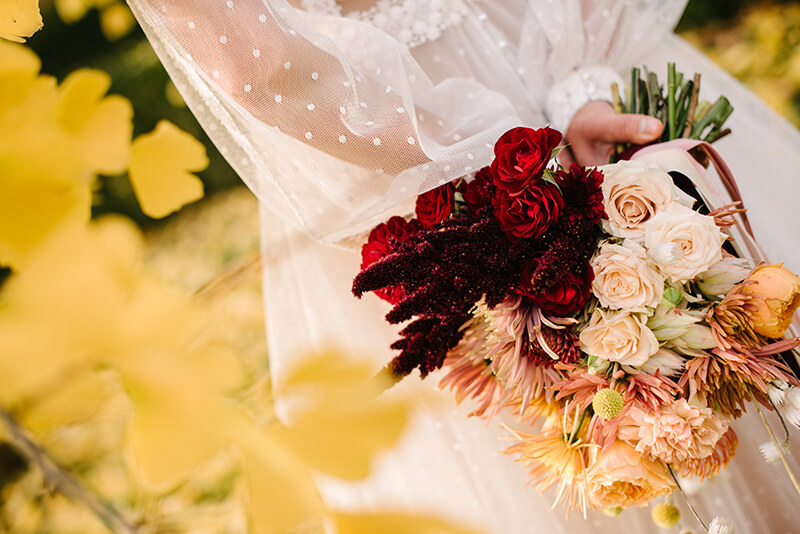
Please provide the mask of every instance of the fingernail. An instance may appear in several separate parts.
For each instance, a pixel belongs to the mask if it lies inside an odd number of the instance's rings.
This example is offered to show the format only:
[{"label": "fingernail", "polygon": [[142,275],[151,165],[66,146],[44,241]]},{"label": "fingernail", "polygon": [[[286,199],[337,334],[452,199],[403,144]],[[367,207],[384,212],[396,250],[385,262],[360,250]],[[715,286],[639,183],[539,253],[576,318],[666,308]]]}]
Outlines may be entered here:
[{"label": "fingernail", "polygon": [[647,135],[653,135],[657,134],[660,130],[661,126],[661,122],[657,119],[648,117],[643,117],[640,122],[639,129],[640,133]]}]

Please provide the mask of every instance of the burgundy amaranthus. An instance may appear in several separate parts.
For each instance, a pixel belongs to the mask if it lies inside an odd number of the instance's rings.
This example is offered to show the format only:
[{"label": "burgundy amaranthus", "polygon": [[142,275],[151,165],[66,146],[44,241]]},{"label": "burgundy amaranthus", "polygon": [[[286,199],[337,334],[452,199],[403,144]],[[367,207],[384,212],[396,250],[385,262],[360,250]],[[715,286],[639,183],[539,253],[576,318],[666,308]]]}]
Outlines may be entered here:
[{"label": "burgundy amaranthus", "polygon": [[418,368],[423,377],[442,366],[448,352],[458,344],[463,335],[463,326],[471,317],[476,303],[482,300],[490,310],[513,294],[522,294],[534,300],[549,291],[545,299],[552,310],[565,311],[558,298],[583,305],[592,270],[585,268],[594,249],[599,220],[604,215],[600,187],[603,173],[574,166],[567,171],[548,172],[545,167],[562,136],[552,129],[515,128],[503,135],[495,146],[495,163],[477,173],[476,178],[458,187],[465,208],[458,209],[454,187],[448,184],[426,194],[424,200],[418,203],[418,218],[426,218],[426,227],[401,239],[392,239],[385,255],[365,265],[353,282],[353,293],[358,297],[370,291],[385,295],[387,288],[403,288],[391,291],[393,308],[385,317],[392,325],[411,320],[391,348],[401,351],[386,368],[391,375],[399,379]]}]

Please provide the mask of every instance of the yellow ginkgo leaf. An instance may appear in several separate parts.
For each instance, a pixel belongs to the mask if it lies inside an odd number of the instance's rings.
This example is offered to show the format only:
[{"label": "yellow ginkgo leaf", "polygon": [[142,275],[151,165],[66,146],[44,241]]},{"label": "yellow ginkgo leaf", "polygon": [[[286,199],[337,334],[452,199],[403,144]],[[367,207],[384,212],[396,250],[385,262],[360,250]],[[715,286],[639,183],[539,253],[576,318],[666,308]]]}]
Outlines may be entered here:
[{"label": "yellow ginkgo leaf", "polygon": [[336,527],[336,534],[470,534],[480,534],[482,531],[436,518],[398,513],[350,514],[334,513],[333,517]]},{"label": "yellow ginkgo leaf", "polygon": [[205,362],[200,358],[190,366],[167,354],[161,354],[158,362],[152,358],[150,368],[137,376],[130,372],[124,374],[123,379],[133,404],[133,418],[129,432],[130,450],[137,477],[144,486],[154,491],[164,491],[185,480],[193,470],[209,460],[231,442],[227,426],[233,413],[224,402],[223,391],[210,388],[205,376],[207,371],[202,368]]},{"label": "yellow ginkgo leaf", "polygon": [[0,37],[17,42],[24,42],[25,38],[29,37],[41,28],[43,24],[38,4],[38,0],[4,0],[0,6]]},{"label": "yellow ginkgo leaf", "polygon": [[39,72],[41,64],[37,55],[31,50],[23,45],[15,44],[0,40],[0,76],[10,73],[25,73],[30,76],[34,76]]},{"label": "yellow ginkgo leaf", "polygon": [[381,395],[386,385],[377,380],[368,366],[346,362],[342,357],[334,354],[327,354],[307,361],[295,371],[276,393],[296,400],[304,408],[292,414],[286,428],[276,429],[275,434],[292,450],[314,469],[348,480],[357,480],[368,475],[373,457],[376,453],[395,444],[408,422],[411,409],[410,401]]},{"label": "yellow ginkgo leaf", "polygon": [[133,110],[129,100],[115,95],[104,97],[111,84],[110,76],[100,70],[80,69],[70,74],[61,84],[58,107],[58,122],[65,131],[73,137],[76,142],[87,167],[94,173],[113,175],[122,173],[128,165],[133,124],[132,120]]},{"label": "yellow ginkgo leaf", "polygon": [[130,166],[130,179],[135,193],[144,213],[155,218],[161,218],[189,203],[197,200],[203,196],[203,185],[199,178],[190,173],[205,169],[208,164],[208,159],[203,145],[189,134],[181,130],[168,121],[160,121],[153,132],[139,136],[133,142]]},{"label": "yellow ginkgo leaf", "polygon": [[0,374],[3,378],[3,386],[0,390],[0,405],[14,405],[26,397],[40,394],[79,372],[89,372],[97,365],[103,364],[113,355],[129,353],[140,349],[141,341],[131,335],[123,313],[130,307],[131,295],[136,293],[138,271],[134,262],[141,247],[141,236],[133,225],[117,219],[107,219],[87,227],[76,225],[63,228],[50,237],[32,256],[29,264],[6,282],[0,295]]},{"label": "yellow ginkgo leaf", "polygon": [[323,512],[323,505],[311,473],[306,465],[279,443],[250,423],[235,432],[238,448],[243,459],[249,492],[250,530],[253,534],[283,534],[289,532],[322,532]]},{"label": "yellow ginkgo leaf", "polygon": [[107,395],[107,383],[109,378],[106,374],[83,368],[66,368],[54,383],[48,384],[47,390],[30,391],[31,407],[22,406],[23,410],[18,413],[19,422],[37,437],[42,437],[55,428],[85,421],[98,412]]}]

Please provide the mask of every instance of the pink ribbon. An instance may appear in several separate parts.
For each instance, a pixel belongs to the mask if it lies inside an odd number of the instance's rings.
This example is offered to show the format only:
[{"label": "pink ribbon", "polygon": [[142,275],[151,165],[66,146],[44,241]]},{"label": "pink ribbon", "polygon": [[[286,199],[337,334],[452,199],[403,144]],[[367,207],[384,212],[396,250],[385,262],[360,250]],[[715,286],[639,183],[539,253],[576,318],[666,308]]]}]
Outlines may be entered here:
[{"label": "pink ribbon", "polygon": [[[677,139],[670,141],[647,146],[636,151],[630,159],[635,159],[648,154],[666,150],[676,149],[688,152],[692,149],[698,147],[707,155],[717,171],[723,185],[733,201],[741,202],[741,208],[745,207],[742,198],[741,193],[731,171],[719,153],[708,143],[703,141],[690,139]],[[719,195],[719,191],[706,170],[690,153],[690,158],[702,180],[712,193]],[[741,214],[745,228],[752,238],[754,236],[746,212]]]}]

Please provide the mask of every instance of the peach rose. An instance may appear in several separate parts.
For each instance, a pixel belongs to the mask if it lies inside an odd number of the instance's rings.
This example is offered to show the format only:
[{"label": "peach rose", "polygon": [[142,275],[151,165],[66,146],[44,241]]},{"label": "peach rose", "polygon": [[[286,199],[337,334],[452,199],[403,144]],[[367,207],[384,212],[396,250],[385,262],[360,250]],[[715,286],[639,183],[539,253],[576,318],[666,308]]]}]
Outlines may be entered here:
[{"label": "peach rose", "polygon": [[722,260],[722,245],[726,237],[717,226],[713,218],[698,213],[677,203],[670,206],[667,210],[656,215],[645,224],[645,245],[649,256],[660,270],[671,280],[682,282],[694,279],[698,275],[708,270],[710,266]]},{"label": "peach rose", "polygon": [[644,238],[644,224],[657,214],[667,209],[675,200],[674,185],[671,177],[656,165],[639,161],[620,161],[619,163],[598,167],[604,174],[602,189],[604,200],[604,206],[608,219],[603,221],[604,230],[614,236],[639,239]]},{"label": "peach rose", "polygon": [[629,311],[644,312],[647,307],[656,307],[662,299],[664,288],[664,279],[647,261],[645,249],[631,240],[627,240],[621,245],[606,243],[601,246],[600,252],[591,262],[594,273],[594,279],[592,283],[592,291],[604,307]]},{"label": "peach rose", "polygon": [[640,406],[633,406],[625,416],[620,426],[619,438],[635,446],[636,451],[651,459],[670,464],[683,462],[689,460],[706,458],[712,454],[719,439],[728,430],[728,423],[716,416],[711,408],[695,406],[681,398],[670,404],[661,407],[658,413],[643,410]]},{"label": "peach rose", "polygon": [[599,452],[587,473],[587,488],[590,501],[596,506],[603,508],[618,506],[624,507],[635,506],[644,506],[654,498],[672,493],[677,488],[663,464],[651,461],[641,456],[633,447],[622,441],[617,440],[606,452]]},{"label": "peach rose", "polygon": [[579,338],[582,351],[590,355],[625,365],[634,366],[642,365],[659,350],[659,343],[652,331],[646,325],[646,318],[633,314],[617,312],[607,312],[597,308],[593,314],[589,324],[580,334]]},{"label": "peach rose", "polygon": [[800,277],[780,264],[775,265],[761,265],[754,270],[746,280],[752,284],[746,284],[742,289],[742,293],[758,297],[752,301],[756,309],[750,313],[753,328],[757,333],[770,338],[781,338],[791,323],[794,313],[800,305]]}]

